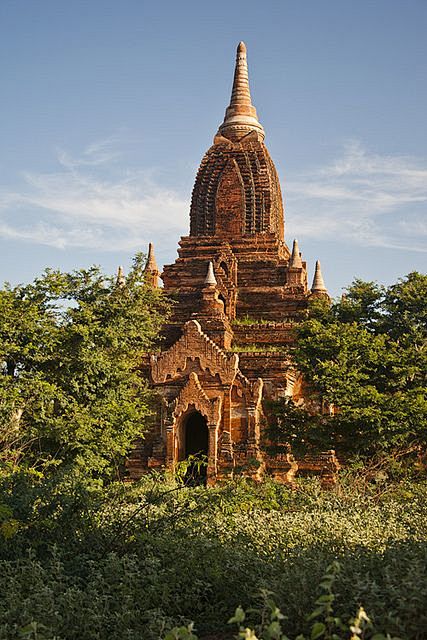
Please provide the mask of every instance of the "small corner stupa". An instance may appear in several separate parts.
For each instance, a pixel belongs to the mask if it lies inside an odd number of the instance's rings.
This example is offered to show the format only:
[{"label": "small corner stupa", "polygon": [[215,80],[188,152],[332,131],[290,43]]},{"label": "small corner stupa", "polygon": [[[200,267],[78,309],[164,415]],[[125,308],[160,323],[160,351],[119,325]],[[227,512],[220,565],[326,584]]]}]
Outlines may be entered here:
[{"label": "small corner stupa", "polygon": [[[164,292],[175,299],[172,317],[164,329],[165,341],[162,353],[151,356],[151,380],[161,400],[156,428],[147,434],[143,445],[128,463],[129,476],[135,478],[151,468],[172,468],[191,454],[203,454],[208,461],[204,480],[209,484],[237,473],[244,473],[258,479],[265,473],[290,483],[297,473],[316,472],[325,477],[333,472],[336,460],[331,452],[317,458],[296,460],[291,451],[274,456],[267,455],[262,447],[262,430],[268,419],[265,400],[287,396],[299,403],[316,404],[288,353],[295,340],[295,326],[305,315],[311,296],[328,296],[318,262],[312,290],[307,286],[307,268],[296,239],[290,251],[285,241],[284,210],[278,174],[264,142],[265,133],[251,100],[246,45],[239,42],[230,102],[212,145],[203,158],[196,176],[191,202],[189,235],[180,239],[177,260],[163,269]],[[151,244],[145,275],[155,287],[159,274]]]}]

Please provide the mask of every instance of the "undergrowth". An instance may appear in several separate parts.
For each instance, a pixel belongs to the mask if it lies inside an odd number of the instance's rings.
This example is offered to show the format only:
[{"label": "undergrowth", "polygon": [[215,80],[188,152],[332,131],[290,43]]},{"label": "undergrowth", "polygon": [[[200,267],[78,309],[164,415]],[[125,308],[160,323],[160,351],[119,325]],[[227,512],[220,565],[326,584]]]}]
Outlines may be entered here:
[{"label": "undergrowth", "polygon": [[[229,638],[281,638],[351,637],[351,627],[362,606],[370,622],[363,621],[363,637],[386,636],[422,640],[427,627],[426,540],[427,506],[427,483],[423,480],[402,480],[389,484],[386,492],[377,482],[359,483],[347,476],[333,491],[323,491],[315,480],[301,481],[294,490],[268,480],[258,485],[241,479],[211,488],[189,488],[170,478],[154,475],[132,485],[115,484],[107,488],[74,475],[48,480],[20,473],[3,481],[0,505],[0,639],[31,638],[65,640],[159,640],[170,634],[186,633],[202,637]],[[313,635],[313,624],[326,624],[324,614],[313,617],[330,566],[340,569],[333,572],[333,617],[339,619],[350,631],[331,630],[329,635]],[[240,629],[234,630],[226,623],[232,617]],[[281,616],[271,618],[272,603]]]},{"label": "undergrowth", "polygon": [[250,352],[265,353],[286,353],[290,350],[283,346],[277,345],[263,344],[259,343],[255,344],[251,344],[235,345],[230,349],[231,352],[240,353]]}]

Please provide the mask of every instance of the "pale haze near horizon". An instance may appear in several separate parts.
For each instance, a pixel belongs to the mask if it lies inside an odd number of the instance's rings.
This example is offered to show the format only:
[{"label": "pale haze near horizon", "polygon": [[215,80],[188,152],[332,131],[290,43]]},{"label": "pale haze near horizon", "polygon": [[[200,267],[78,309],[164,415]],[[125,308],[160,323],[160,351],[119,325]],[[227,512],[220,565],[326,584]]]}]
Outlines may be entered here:
[{"label": "pale haze near horizon", "polygon": [[285,203],[285,240],[289,246],[296,236],[312,277],[315,259],[320,258],[326,285],[335,296],[356,277],[389,284],[413,270],[425,271],[427,251],[427,137],[425,117],[427,111],[426,54],[427,2],[385,0],[357,3],[345,0],[253,3],[139,2],[29,2],[5,0],[0,7],[2,98],[0,102],[2,141],[0,152],[0,278],[14,283],[32,280],[46,267],[68,270],[98,263],[110,274],[122,263],[127,270],[134,254],[153,240],[160,265],[175,260],[179,236],[188,234],[191,191],[197,168],[223,118],[230,96],[236,46],[241,39],[247,44],[252,99],[266,133],[266,144],[279,172]]}]

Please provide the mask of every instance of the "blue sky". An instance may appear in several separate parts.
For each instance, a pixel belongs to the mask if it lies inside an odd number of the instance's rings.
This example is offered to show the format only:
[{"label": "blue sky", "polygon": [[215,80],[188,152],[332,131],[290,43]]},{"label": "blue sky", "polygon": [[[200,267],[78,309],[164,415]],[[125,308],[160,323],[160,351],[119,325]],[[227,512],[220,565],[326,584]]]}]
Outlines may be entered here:
[{"label": "blue sky", "polygon": [[427,0],[364,0],[196,1],[95,0],[4,0],[0,3],[1,131],[0,160],[0,279],[16,283],[30,280],[48,266],[69,269],[97,263],[111,273],[154,240],[159,264],[175,260],[178,238],[188,232],[189,199],[197,167],[223,118],[230,94],[236,45],[241,39],[247,43],[252,98],[266,132],[266,142],[280,175],[286,208],[285,236],[289,245],[296,236],[312,276],[315,259],[320,258],[327,286],[335,296],[356,277],[390,283],[414,269],[424,272],[427,262]]}]

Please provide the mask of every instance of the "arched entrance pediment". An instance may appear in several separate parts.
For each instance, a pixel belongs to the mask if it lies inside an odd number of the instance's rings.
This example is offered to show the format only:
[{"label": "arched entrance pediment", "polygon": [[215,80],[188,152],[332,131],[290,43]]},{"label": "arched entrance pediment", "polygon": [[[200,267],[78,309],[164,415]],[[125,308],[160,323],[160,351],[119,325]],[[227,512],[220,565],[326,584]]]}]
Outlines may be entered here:
[{"label": "arched entrance pediment", "polygon": [[199,323],[195,320],[190,320],[184,325],[182,337],[168,350],[158,355],[151,356],[151,375],[155,384],[163,383],[172,378],[179,377],[186,368],[188,359],[192,360],[199,359],[201,371],[208,371],[214,376],[218,374],[222,384],[231,384],[237,375],[239,359],[237,354],[228,354],[223,351],[203,332]]},{"label": "arched entrance pediment", "polygon": [[177,420],[182,414],[186,413],[191,406],[202,414],[206,418],[208,425],[217,426],[220,420],[221,414],[221,398],[210,399],[204,391],[201,385],[198,377],[196,373],[192,372],[185,387],[181,390],[178,396],[174,412],[174,416]]}]

